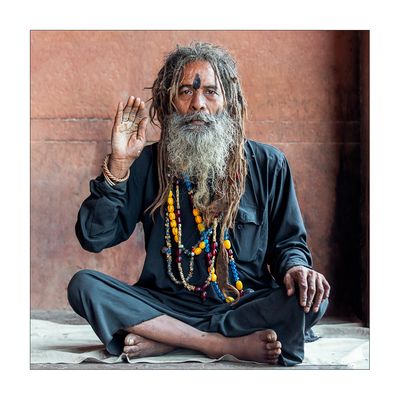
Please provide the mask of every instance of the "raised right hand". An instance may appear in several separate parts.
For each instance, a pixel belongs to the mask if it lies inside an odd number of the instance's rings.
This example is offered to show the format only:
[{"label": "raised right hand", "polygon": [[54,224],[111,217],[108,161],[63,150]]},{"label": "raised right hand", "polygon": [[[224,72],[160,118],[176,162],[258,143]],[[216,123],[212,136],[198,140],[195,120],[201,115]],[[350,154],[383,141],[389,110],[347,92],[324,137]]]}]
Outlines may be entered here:
[{"label": "raised right hand", "polygon": [[112,132],[111,144],[112,150],[109,162],[109,168],[111,173],[118,178],[125,176],[132,163],[138,158],[146,143],[146,127],[148,122],[148,118],[145,113],[145,103],[138,98],[130,96],[124,109],[123,103],[119,102]]}]

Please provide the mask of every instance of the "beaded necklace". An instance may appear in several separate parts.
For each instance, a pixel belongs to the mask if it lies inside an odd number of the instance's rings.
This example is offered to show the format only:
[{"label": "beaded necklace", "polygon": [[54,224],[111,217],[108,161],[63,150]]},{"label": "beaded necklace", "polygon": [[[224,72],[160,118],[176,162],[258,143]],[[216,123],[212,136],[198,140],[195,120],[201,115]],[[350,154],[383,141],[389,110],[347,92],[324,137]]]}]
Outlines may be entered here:
[{"label": "beaded necklace", "polygon": [[[175,194],[175,202],[172,190],[169,191],[167,203],[165,210],[165,241],[166,245],[162,249],[162,253],[166,255],[168,275],[175,284],[182,285],[188,290],[200,295],[201,299],[205,302],[208,286],[212,286],[220,299],[228,303],[235,300],[230,296],[225,296],[221,290],[217,282],[217,277],[215,269],[215,263],[218,252],[217,229],[220,216],[213,219],[212,226],[207,229],[204,225],[203,220],[198,209],[194,207],[193,196],[193,186],[189,179],[185,176],[184,180],[188,193],[193,215],[200,235],[200,239],[190,250],[185,248],[182,242],[182,229],[179,186],[180,182],[178,179],[174,178]],[[194,260],[195,256],[199,256],[204,250],[206,254],[206,262],[208,273],[206,280],[201,285],[194,285],[188,282],[192,277],[194,269]],[[229,258],[229,268],[235,282],[235,287],[239,290],[240,296],[243,296],[243,285],[239,278],[228,232],[229,231],[225,231],[223,243]],[[175,243],[175,260],[178,268],[179,278],[176,277],[172,271],[173,254],[172,237]],[[185,277],[182,266],[183,254],[189,258],[189,271]]]}]

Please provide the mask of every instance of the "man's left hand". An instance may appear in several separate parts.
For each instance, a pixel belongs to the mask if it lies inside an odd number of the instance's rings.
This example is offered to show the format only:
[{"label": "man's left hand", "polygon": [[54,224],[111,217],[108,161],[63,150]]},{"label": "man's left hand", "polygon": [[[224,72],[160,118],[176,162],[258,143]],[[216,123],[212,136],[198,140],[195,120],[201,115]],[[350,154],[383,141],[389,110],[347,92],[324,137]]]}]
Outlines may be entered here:
[{"label": "man's left hand", "polygon": [[313,311],[317,312],[323,299],[329,298],[330,286],[327,280],[322,274],[303,266],[295,266],[290,268],[285,275],[283,282],[287,290],[287,295],[292,296],[295,292],[295,286],[297,283],[299,290],[299,301],[305,312],[308,313],[313,305]]}]

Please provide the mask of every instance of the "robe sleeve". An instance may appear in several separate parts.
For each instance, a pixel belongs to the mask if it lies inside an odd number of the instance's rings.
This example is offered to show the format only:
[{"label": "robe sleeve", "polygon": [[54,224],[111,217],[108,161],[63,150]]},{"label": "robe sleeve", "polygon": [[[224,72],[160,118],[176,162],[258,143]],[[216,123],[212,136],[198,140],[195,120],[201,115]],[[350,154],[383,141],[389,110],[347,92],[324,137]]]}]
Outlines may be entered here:
[{"label": "robe sleeve", "polygon": [[267,255],[267,261],[271,268],[271,272],[277,282],[281,284],[286,273],[292,266],[301,265],[312,269],[312,261],[311,254],[306,242],[306,231],[297,199],[294,184],[287,160],[284,155],[276,167],[271,185],[269,197],[269,209],[270,231]]},{"label": "robe sleeve", "polygon": [[82,247],[86,250],[92,252],[97,253],[105,249],[116,245],[128,239],[133,232],[137,223],[143,219],[143,206],[144,186],[149,168],[149,151],[144,151],[140,157],[132,164],[128,181],[119,183],[114,186],[109,185],[102,175],[90,181],[90,196],[84,200],[80,208],[77,221],[75,227],[75,233]]}]

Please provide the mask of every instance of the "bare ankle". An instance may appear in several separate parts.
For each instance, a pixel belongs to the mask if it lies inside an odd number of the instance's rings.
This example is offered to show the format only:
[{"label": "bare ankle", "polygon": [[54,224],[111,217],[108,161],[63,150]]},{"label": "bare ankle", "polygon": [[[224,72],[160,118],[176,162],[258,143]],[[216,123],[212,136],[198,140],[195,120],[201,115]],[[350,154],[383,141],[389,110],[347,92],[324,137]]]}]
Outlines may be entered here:
[{"label": "bare ankle", "polygon": [[207,333],[207,339],[204,346],[200,351],[204,353],[213,358],[218,358],[226,354],[229,339],[221,334],[217,333]]}]

